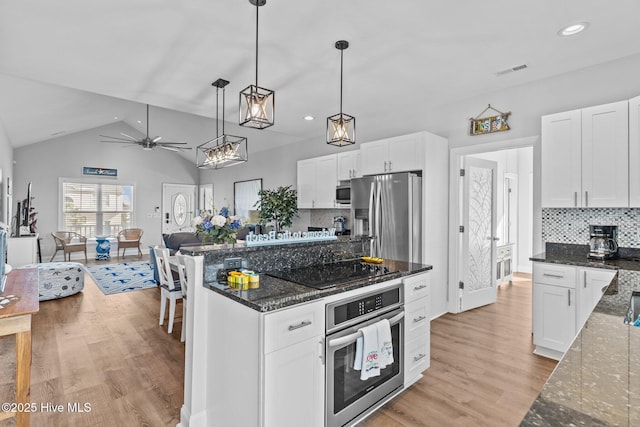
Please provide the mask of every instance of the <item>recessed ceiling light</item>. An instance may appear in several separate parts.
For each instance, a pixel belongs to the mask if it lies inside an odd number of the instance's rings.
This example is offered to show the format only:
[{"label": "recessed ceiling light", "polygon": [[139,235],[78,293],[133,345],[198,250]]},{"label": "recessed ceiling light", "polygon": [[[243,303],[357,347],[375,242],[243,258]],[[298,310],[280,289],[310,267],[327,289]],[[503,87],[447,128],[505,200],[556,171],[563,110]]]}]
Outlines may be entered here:
[{"label": "recessed ceiling light", "polygon": [[580,23],[575,23],[567,26],[558,31],[558,35],[563,37],[575,35],[580,33],[587,29],[589,27],[589,23],[587,22],[578,22]]},{"label": "recessed ceiling light", "polygon": [[304,115],[304,120],[309,121],[311,121],[315,119],[315,117],[310,115],[306,115],[305,117]]},{"label": "recessed ceiling light", "polygon": [[137,120],[137,123],[140,124],[143,122],[141,120]]},{"label": "recessed ceiling light", "polygon": [[116,116],[115,115],[114,120],[118,120],[118,117]]}]

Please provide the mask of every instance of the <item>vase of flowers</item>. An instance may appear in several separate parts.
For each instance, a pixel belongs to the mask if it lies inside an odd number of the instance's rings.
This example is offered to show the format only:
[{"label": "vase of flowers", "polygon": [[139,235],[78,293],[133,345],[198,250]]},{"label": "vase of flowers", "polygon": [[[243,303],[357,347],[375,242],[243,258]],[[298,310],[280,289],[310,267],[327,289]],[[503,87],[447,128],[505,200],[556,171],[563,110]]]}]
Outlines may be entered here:
[{"label": "vase of flowers", "polygon": [[195,225],[197,234],[203,233],[204,237],[202,241],[203,244],[212,244],[235,243],[237,231],[243,226],[238,216],[229,216],[229,211],[227,207],[222,207],[219,212],[215,213],[215,208],[212,213],[205,211],[201,211],[199,215],[194,218],[192,222]]}]

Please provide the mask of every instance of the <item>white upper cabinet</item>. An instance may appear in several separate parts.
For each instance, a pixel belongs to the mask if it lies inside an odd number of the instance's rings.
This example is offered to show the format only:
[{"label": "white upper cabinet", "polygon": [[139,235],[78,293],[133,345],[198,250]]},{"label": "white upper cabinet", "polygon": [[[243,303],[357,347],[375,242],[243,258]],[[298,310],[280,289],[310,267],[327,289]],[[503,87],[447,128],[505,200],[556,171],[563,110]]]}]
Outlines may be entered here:
[{"label": "white upper cabinet", "polygon": [[629,172],[628,151],[629,147],[628,128],[628,100],[609,104],[582,109],[582,193],[584,207],[629,207]]},{"label": "white upper cabinet", "polygon": [[347,181],[353,178],[360,177],[360,150],[351,150],[353,151],[341,152],[337,154],[337,167],[338,181]]},{"label": "white upper cabinet", "polygon": [[628,100],[614,103],[549,115],[542,117],[542,153],[541,157],[542,199],[542,207],[629,207],[629,169],[627,160],[629,147],[628,114]]},{"label": "white upper cabinet", "polygon": [[637,166],[640,165],[640,96],[629,100],[629,185],[630,207],[640,207],[640,167]]},{"label": "white upper cabinet", "polygon": [[416,133],[362,144],[360,149],[361,155],[361,167],[362,175],[369,175],[416,170],[421,170],[423,165],[424,133]]},{"label": "white upper cabinet", "polygon": [[581,205],[581,110],[575,110],[542,117],[542,143],[541,158],[542,170],[541,177],[542,207],[576,207]]},{"label": "white upper cabinet", "polygon": [[335,194],[337,182],[337,154],[297,161],[297,178],[298,208],[335,208]]}]

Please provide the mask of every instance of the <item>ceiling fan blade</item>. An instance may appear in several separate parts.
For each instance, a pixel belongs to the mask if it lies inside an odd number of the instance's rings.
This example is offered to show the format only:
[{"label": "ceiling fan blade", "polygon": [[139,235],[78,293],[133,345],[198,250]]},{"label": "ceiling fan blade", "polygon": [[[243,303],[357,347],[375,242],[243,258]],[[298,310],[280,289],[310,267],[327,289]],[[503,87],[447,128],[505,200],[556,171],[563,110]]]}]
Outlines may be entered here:
[{"label": "ceiling fan blade", "polygon": [[133,144],[137,144],[137,142],[131,141],[122,140],[104,141],[105,140],[99,142],[114,143],[118,143]]},{"label": "ceiling fan blade", "polygon": [[166,141],[164,142],[158,142],[157,144],[161,145],[165,145],[169,144],[174,145],[185,145],[188,143],[184,142],[174,142]]},{"label": "ceiling fan blade", "polygon": [[133,141],[137,142],[139,140],[131,136],[124,133],[119,133],[122,135],[128,138]]},{"label": "ceiling fan blade", "polygon": [[[137,143],[137,141],[134,141],[127,139],[111,136],[104,135],[100,135],[100,137],[107,138],[109,138],[114,141],[128,142],[133,143]],[[103,142],[105,142],[104,140]]]},{"label": "ceiling fan blade", "polygon": [[177,152],[181,150],[180,148],[168,147],[169,146],[158,145],[159,148],[171,151]]},{"label": "ceiling fan blade", "polygon": [[158,136],[156,137],[151,141],[155,143],[156,142],[162,139],[162,137],[160,136]]}]

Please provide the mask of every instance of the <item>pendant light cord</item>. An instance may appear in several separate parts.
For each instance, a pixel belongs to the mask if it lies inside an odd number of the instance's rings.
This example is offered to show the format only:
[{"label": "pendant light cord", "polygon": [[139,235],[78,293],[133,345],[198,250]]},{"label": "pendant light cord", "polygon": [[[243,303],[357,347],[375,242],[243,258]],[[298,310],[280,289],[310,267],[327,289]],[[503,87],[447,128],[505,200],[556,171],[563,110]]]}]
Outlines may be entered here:
[{"label": "pendant light cord", "polygon": [[259,25],[258,27],[259,15],[259,1],[256,1],[256,68],[255,75],[256,73],[255,83],[256,88],[258,85],[258,31]]},{"label": "pendant light cord", "polygon": [[149,137],[149,104],[147,104],[147,109],[146,126],[146,135],[148,139]]},{"label": "pendant light cord", "polygon": [[216,87],[216,138],[219,137],[219,128],[218,130],[219,122],[219,110],[218,103],[219,97],[218,93],[219,89],[220,88]]},{"label": "pendant light cord", "polygon": [[225,87],[223,87],[223,102],[222,123],[222,133],[224,136],[225,130],[224,131],[225,122]]},{"label": "pendant light cord", "polygon": [[340,113],[342,116],[343,106],[343,54],[344,50],[343,49],[339,52],[341,52],[341,66],[340,85]]}]

